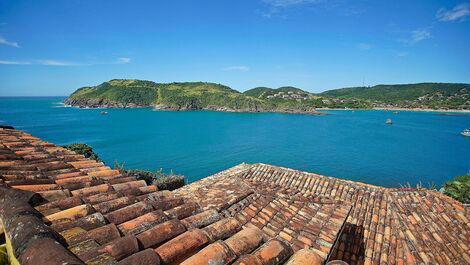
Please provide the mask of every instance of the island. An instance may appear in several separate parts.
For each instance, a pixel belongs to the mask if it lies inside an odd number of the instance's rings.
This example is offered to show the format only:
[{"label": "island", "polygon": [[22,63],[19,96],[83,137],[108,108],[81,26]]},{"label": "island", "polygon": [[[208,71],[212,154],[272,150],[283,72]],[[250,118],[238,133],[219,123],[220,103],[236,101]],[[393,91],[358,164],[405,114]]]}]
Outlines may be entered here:
[{"label": "island", "polygon": [[156,110],[178,111],[193,110],[206,110],[230,112],[277,112],[299,114],[326,115],[316,109],[378,109],[401,110],[454,111],[465,112],[470,111],[470,84],[438,83],[427,83],[396,85],[379,85],[371,87],[358,87],[335,89],[316,94],[291,86],[277,88],[259,87],[240,92],[225,85],[207,82],[189,82],[157,83],[152,81],[121,79],[115,79],[103,83],[99,85],[79,88],[63,101],[65,105],[83,108],[135,108],[150,107]]}]

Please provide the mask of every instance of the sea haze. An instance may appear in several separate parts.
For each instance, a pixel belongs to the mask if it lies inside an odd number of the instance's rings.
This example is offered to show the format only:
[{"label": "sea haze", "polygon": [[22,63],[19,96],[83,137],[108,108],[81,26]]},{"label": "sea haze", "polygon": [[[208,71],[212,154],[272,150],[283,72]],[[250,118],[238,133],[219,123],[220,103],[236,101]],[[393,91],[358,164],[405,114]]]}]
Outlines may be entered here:
[{"label": "sea haze", "polygon": [[[99,115],[102,110],[67,108],[60,105],[62,97],[41,97],[35,98],[24,97],[20,98],[0,98],[0,124],[7,124],[58,145],[74,143],[86,143],[91,145],[109,167],[116,161],[124,162],[126,167],[153,170],[161,168],[185,175],[192,182],[240,163],[265,163],[389,187],[397,187],[406,183],[413,185],[420,182],[426,185],[432,182],[439,186],[448,179],[467,173],[470,169],[470,138],[461,136],[460,131],[470,127],[470,115],[452,116],[443,116],[427,112],[400,112],[396,114],[386,111],[328,111],[333,116],[316,116],[270,113],[229,113],[204,111],[174,112],[153,111],[149,109],[108,109],[108,115]],[[385,125],[386,118],[393,118],[394,125]]]}]

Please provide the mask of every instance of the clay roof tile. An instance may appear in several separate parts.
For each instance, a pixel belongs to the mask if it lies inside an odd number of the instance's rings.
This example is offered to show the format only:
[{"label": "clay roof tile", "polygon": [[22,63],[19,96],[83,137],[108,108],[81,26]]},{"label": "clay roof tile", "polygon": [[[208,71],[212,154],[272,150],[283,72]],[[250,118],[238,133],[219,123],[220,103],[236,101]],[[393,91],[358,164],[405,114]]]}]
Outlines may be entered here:
[{"label": "clay roof tile", "polygon": [[178,219],[174,219],[157,225],[141,233],[136,236],[138,240],[140,245],[144,248],[152,247],[157,246],[172,238],[177,236],[181,234],[186,231],[184,226]]},{"label": "clay roof tile", "polygon": [[159,255],[164,263],[167,264],[178,261],[180,259],[184,260],[186,257],[190,256],[198,251],[202,247],[210,241],[206,234],[202,230],[198,229],[193,229],[182,234],[174,238],[155,249],[155,250]]},{"label": "clay roof tile", "polygon": [[138,252],[139,248],[138,246],[137,239],[132,235],[129,235],[122,237],[114,240],[108,243],[101,247],[98,251],[100,253],[107,253],[117,260],[120,260],[137,252]]},{"label": "clay roof tile", "polygon": [[211,224],[215,222],[220,220],[221,218],[220,214],[214,209],[210,209],[188,217],[182,220],[182,222],[186,227],[187,229],[196,228],[200,228]]},{"label": "clay roof tile", "polygon": [[59,264],[80,265],[84,263],[72,254],[66,250],[63,246],[56,241],[52,239],[48,238],[39,238],[32,243],[21,255],[19,258],[19,262],[24,265],[47,264]]},{"label": "clay roof tile", "polygon": [[152,249],[149,248],[142,251],[136,253],[118,262],[117,265],[133,265],[137,264],[142,265],[160,265],[161,263],[160,258],[156,252]]},{"label": "clay roof tile", "polygon": [[157,211],[150,212],[118,225],[118,228],[121,233],[125,235],[131,234],[135,235],[145,231],[154,226],[162,223],[168,220],[168,217],[160,210],[155,210]]},{"label": "clay roof tile", "polygon": [[263,237],[263,233],[259,228],[252,226],[243,229],[234,235],[229,238],[225,240],[225,242],[229,248],[233,251],[235,255],[240,256],[251,253],[255,249],[259,246],[262,241]]},{"label": "clay roof tile", "polygon": [[153,210],[153,208],[149,203],[143,202],[138,202],[122,208],[109,213],[105,215],[106,219],[111,222],[117,225],[138,217],[149,212]]},{"label": "clay roof tile", "polygon": [[97,242],[102,245],[103,244],[107,243],[116,239],[120,237],[120,234],[115,224],[111,223],[111,224],[104,225],[88,231],[88,235]]},{"label": "clay roof tile", "polygon": [[221,239],[225,239],[231,236],[237,232],[241,229],[241,226],[237,219],[233,218],[225,218],[210,225],[204,228],[203,227],[204,232],[208,235],[212,243],[213,242]]},{"label": "clay roof tile", "polygon": [[237,257],[229,247],[222,241],[216,241],[203,249],[194,255],[182,262],[181,265],[193,265],[224,264],[229,264],[234,261]]}]

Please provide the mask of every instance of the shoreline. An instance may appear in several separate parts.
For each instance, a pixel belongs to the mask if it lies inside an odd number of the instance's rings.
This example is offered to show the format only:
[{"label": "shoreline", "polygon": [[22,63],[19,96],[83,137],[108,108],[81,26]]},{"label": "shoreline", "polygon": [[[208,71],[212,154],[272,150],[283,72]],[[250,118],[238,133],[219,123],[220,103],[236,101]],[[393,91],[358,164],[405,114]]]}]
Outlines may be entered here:
[{"label": "shoreline", "polygon": [[412,108],[392,108],[394,107],[386,108],[372,108],[368,109],[360,108],[316,108],[315,111],[289,110],[265,110],[267,111],[259,110],[238,110],[230,109],[223,107],[210,107],[193,109],[166,107],[144,106],[138,106],[138,105],[118,107],[102,106],[81,106],[66,104],[61,102],[62,107],[67,107],[81,109],[127,109],[146,108],[150,108],[154,111],[172,111],[176,112],[181,111],[196,111],[200,110],[221,112],[242,113],[272,113],[295,114],[311,115],[320,116],[324,116],[333,115],[322,111],[362,111],[369,110],[392,111],[426,112],[443,113],[461,113],[470,114],[470,110],[448,109],[434,109]]},{"label": "shoreline", "polygon": [[316,110],[320,111],[337,110],[343,110],[353,111],[358,110],[358,111],[367,110],[371,110],[392,111],[402,111],[421,112],[432,112],[453,113],[470,113],[470,110],[449,109],[433,109],[413,108],[381,108],[359,109],[347,108],[343,109],[339,108],[317,108]]},{"label": "shoreline", "polygon": [[329,116],[334,115],[326,113],[315,111],[289,110],[245,110],[247,109],[239,110],[231,109],[223,107],[216,107],[194,108],[178,108],[172,107],[140,106],[136,105],[130,106],[117,107],[111,106],[92,106],[94,107],[86,106],[80,106],[68,104],[61,102],[62,107],[69,108],[73,108],[86,110],[95,109],[129,109],[150,108],[154,111],[168,111],[172,112],[195,111],[213,111],[217,112],[238,113],[271,113],[294,114],[306,115],[321,116]]}]

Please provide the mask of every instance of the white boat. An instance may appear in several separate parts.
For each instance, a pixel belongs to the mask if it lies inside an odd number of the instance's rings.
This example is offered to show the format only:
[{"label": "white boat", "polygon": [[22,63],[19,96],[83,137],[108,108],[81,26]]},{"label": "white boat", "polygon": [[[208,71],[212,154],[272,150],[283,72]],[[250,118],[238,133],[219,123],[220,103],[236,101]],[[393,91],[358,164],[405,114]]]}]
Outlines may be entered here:
[{"label": "white boat", "polygon": [[109,113],[106,111],[101,111],[101,115],[105,115]]},{"label": "white boat", "polygon": [[466,129],[462,131],[461,134],[461,135],[465,136],[470,137],[470,129]]},{"label": "white boat", "polygon": [[392,119],[388,118],[390,119],[387,119],[385,123],[390,125],[393,124]]}]

